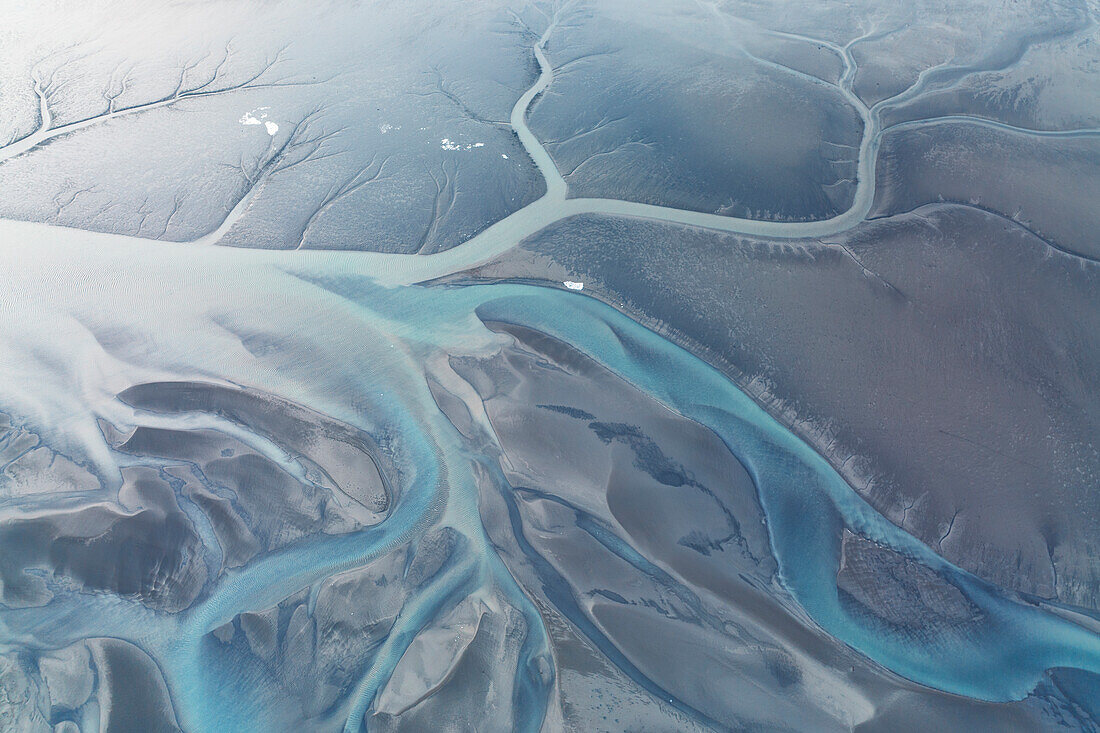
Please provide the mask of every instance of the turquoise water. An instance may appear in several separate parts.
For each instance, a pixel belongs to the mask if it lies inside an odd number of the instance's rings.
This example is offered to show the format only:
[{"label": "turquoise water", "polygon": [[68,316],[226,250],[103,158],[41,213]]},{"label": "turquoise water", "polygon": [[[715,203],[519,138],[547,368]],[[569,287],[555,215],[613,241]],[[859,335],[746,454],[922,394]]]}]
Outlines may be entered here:
[{"label": "turquoise water", "polygon": [[[941,690],[990,701],[1022,700],[1035,687],[1046,668],[1065,666],[1100,672],[1100,638],[1082,628],[1029,605],[1010,600],[984,582],[951,565],[879,514],[854,492],[825,461],[711,367],[610,308],[584,296],[518,289],[505,293],[501,289],[474,306],[488,319],[509,321],[536,328],[572,344],[673,409],[713,429],[750,470],[766,513],[772,546],[785,584],[817,624],[831,635],[902,676]],[[836,581],[840,537],[843,526],[915,560],[944,575],[987,614],[977,632],[964,638],[933,639],[918,646],[850,616],[838,603]]]},{"label": "turquoise water", "polygon": [[[397,497],[389,516],[378,526],[343,535],[315,535],[227,572],[196,605],[178,614],[158,613],[112,596],[59,592],[47,607],[1,611],[0,624],[9,645],[54,648],[92,635],[131,640],[151,654],[163,671],[181,722],[190,731],[277,729],[291,705],[265,677],[238,667],[209,634],[240,613],[267,608],[340,572],[366,565],[438,526],[451,527],[463,540],[446,567],[408,596],[388,638],[372,652],[354,686],[322,723],[356,731],[412,640],[440,614],[468,598],[498,596],[520,612],[528,628],[516,669],[516,719],[532,731],[542,723],[553,682],[547,632],[538,611],[504,566],[481,524],[478,473],[492,475],[493,458],[472,446],[438,409],[424,379],[432,364],[450,354],[489,355],[505,341],[481,321],[508,322],[544,332],[580,350],[665,405],[713,430],[749,471],[756,485],[783,584],[818,627],[896,674],[940,690],[993,702],[1026,698],[1052,666],[1100,672],[1100,638],[1079,626],[1006,596],[950,564],[870,508],[822,458],[707,364],[587,295],[516,284],[382,288],[318,256],[290,271],[257,253],[235,254],[165,250],[133,267],[131,257],[98,257],[94,266],[77,253],[46,258],[23,273],[24,303],[48,302],[30,289],[51,289],[56,297],[17,325],[55,334],[65,323],[111,324],[134,349],[115,348],[99,372],[115,389],[155,378],[209,378],[266,389],[373,433],[391,435]],[[927,637],[920,643],[846,611],[838,599],[836,576],[844,527],[937,571],[984,613],[971,633]],[[37,370],[28,362],[26,381],[8,380],[6,400],[19,399],[62,427],[51,438],[113,473],[122,462],[81,427],[80,409],[124,425],[135,420],[102,386],[69,381],[64,369],[107,359],[91,341],[84,349],[45,337],[27,353],[70,348],[70,358]],[[154,272],[174,272],[176,295],[157,298]],[[626,545],[616,551],[634,563],[647,561]],[[685,702],[671,704],[702,721]],[[132,303],[154,303],[140,311]]]}]

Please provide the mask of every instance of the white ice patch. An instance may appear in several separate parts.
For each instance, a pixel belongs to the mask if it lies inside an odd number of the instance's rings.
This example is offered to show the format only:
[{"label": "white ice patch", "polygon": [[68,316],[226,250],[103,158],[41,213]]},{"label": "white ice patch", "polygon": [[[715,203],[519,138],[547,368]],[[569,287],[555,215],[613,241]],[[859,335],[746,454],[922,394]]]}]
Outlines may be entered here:
[{"label": "white ice patch", "polygon": [[267,132],[270,136],[274,136],[277,132],[279,128],[277,124],[269,121],[265,121],[268,116],[267,110],[271,107],[263,106],[246,113],[239,119],[239,123],[243,125],[259,125],[263,124]]},{"label": "white ice patch", "polygon": [[485,146],[485,143],[480,142],[465,144],[459,143],[448,138],[441,138],[441,150],[458,151],[462,150],[469,151],[476,148],[480,148]]},{"label": "white ice patch", "polygon": [[501,157],[506,160],[508,159],[508,156],[505,154],[501,154]]},{"label": "white ice patch", "polygon": [[584,286],[583,282],[567,281],[563,281],[563,285],[568,289],[578,291],[583,290]]},{"label": "white ice patch", "polygon": [[[385,134],[393,130],[400,130],[401,126],[397,126],[387,123],[382,123],[378,125],[381,134]],[[426,129],[425,127],[420,129]]]}]

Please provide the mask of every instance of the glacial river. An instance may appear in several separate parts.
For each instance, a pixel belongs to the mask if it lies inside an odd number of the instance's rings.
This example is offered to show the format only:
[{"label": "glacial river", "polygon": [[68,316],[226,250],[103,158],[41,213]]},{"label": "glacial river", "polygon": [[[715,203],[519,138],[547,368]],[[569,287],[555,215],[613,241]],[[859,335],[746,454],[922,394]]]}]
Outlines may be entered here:
[{"label": "glacial river", "polygon": [[[312,255],[287,265],[283,256],[261,251],[126,244],[104,250],[78,246],[0,250],[0,265],[9,276],[9,293],[0,327],[5,348],[0,400],[48,434],[52,444],[96,464],[108,477],[118,470],[118,458],[105,447],[96,417],[125,427],[136,415],[113,396],[133,383],[201,377],[268,390],[362,428],[401,436],[396,457],[410,478],[398,490],[398,501],[383,524],[348,535],[313,539],[231,571],[206,600],[175,617],[109,596],[61,596],[47,607],[2,612],[3,637],[61,645],[90,635],[132,639],[161,663],[184,720],[194,730],[240,728],[279,712],[279,703],[207,660],[203,637],[241,612],[265,607],[324,578],[368,561],[435,523],[451,525],[471,541],[471,560],[452,569],[404,609],[401,622],[415,632],[456,594],[475,595],[489,584],[504,588],[536,629],[540,618],[498,559],[480,524],[476,486],[462,438],[436,407],[425,381],[425,366],[443,354],[481,354],[496,348],[500,337],[483,326],[482,319],[525,325],[569,343],[670,408],[712,429],[749,470],[758,491],[783,583],[820,628],[901,676],[947,692],[998,702],[1024,698],[1050,667],[1074,667],[1100,673],[1100,637],[1069,621],[1012,599],[948,563],[869,507],[824,460],[706,363],[583,293],[509,284],[449,288],[381,286],[345,271],[342,256]],[[848,614],[838,601],[836,586],[838,545],[844,527],[939,572],[983,613],[973,634],[927,639],[921,645]],[[358,711],[365,710],[410,641],[393,633],[358,689]],[[243,348],[242,333],[275,344],[261,352]],[[114,345],[100,341],[103,333],[126,334]],[[545,701],[545,690],[534,689],[530,699]],[[547,653],[536,645],[525,652],[533,657]],[[531,723],[542,719],[536,704]]]}]

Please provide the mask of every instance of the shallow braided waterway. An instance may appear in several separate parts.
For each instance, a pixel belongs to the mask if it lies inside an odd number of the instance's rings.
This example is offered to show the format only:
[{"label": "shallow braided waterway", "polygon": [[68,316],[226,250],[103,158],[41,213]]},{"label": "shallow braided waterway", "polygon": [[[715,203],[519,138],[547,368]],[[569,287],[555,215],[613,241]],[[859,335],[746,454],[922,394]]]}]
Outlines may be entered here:
[{"label": "shallow braided waterway", "polygon": [[[343,257],[316,254],[306,263],[263,252],[178,247],[91,249],[58,246],[35,251],[6,246],[1,253],[9,290],[2,318],[5,378],[0,397],[63,452],[114,482],[125,459],[105,446],[96,419],[124,428],[144,418],[114,396],[134,384],[201,378],[274,393],[365,430],[395,436],[392,459],[399,470],[395,502],[382,524],[343,535],[317,536],[225,573],[198,604],[178,614],[161,614],[115,596],[57,592],[49,606],[0,612],[3,639],[59,647],[87,637],[112,637],[134,641],[160,664],[184,729],[243,730],[279,724],[282,703],[260,679],[240,675],[213,647],[209,634],[244,611],[270,606],[298,590],[371,561],[433,527],[450,527],[464,538],[464,549],[444,571],[405,603],[395,626],[359,683],[346,723],[354,731],[416,633],[457,600],[497,592],[522,612],[530,628],[516,676],[522,693],[521,728],[539,729],[551,681],[546,638],[540,616],[487,539],[478,506],[477,455],[436,405],[425,381],[444,355],[487,355],[501,347],[501,337],[484,324],[510,323],[546,334],[579,350],[675,412],[711,429],[748,470],[765,513],[767,532],[783,584],[816,626],[897,674],[936,689],[989,701],[1022,700],[1052,666],[1100,672],[1100,637],[1075,624],[1017,601],[950,565],[874,511],[824,461],[710,366],[585,294],[521,285],[386,288],[347,272]],[[921,643],[845,611],[836,592],[840,538],[844,528],[931,569],[981,610],[981,621],[964,635],[930,635]]]}]

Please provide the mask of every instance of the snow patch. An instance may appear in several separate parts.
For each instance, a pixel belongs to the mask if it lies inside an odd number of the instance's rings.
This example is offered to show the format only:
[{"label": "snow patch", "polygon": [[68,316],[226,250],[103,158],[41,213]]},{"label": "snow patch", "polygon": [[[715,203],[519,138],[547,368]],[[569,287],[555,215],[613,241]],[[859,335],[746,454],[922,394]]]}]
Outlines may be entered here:
[{"label": "snow patch", "polygon": [[454,141],[449,138],[442,138],[440,142],[442,150],[457,151],[463,150],[468,151],[477,148],[485,147],[485,143],[480,142],[464,144]]},{"label": "snow patch", "polygon": [[569,281],[563,281],[563,285],[568,289],[578,291],[583,290],[584,285],[583,282]]},{"label": "snow patch", "polygon": [[246,126],[259,125],[263,124],[269,136],[274,136],[280,127],[275,123],[270,121],[265,121],[268,116],[269,106],[263,106],[246,113],[239,119],[239,123]]}]

